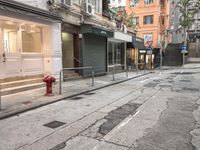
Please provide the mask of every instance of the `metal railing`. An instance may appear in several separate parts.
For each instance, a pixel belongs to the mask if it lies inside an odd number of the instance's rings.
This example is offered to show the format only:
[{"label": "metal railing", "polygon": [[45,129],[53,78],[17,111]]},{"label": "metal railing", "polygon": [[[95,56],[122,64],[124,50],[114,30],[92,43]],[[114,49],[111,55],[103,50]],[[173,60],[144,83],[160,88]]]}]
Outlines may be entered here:
[{"label": "metal railing", "polygon": [[64,68],[60,70],[59,75],[59,94],[63,93],[62,92],[62,75],[63,71],[72,70],[78,70],[91,69],[92,79],[92,86],[94,86],[94,68],[89,66],[90,67],[82,67],[68,68]]},{"label": "metal railing", "polygon": [[145,74],[146,72],[146,63],[138,63],[137,66],[142,65],[143,65],[144,71]]},{"label": "metal railing", "polygon": [[[126,65],[117,64],[115,65],[111,65],[107,68],[112,68],[112,77],[114,82],[115,80],[115,73],[116,75],[115,71],[116,66],[117,67],[121,67]],[[126,72],[126,76],[128,79],[128,69],[126,67],[125,72]]]}]

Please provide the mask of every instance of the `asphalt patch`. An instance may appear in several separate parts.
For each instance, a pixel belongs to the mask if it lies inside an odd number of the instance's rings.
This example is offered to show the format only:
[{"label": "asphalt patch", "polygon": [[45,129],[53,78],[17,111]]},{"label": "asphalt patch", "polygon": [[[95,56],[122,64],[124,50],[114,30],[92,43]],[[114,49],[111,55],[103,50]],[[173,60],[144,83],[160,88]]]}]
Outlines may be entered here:
[{"label": "asphalt patch", "polygon": [[54,120],[56,121],[53,121],[43,125],[43,126],[48,127],[54,129],[59,127],[65,124],[66,124],[66,123],[58,121]]},{"label": "asphalt patch", "polygon": [[121,122],[127,117],[130,115],[132,115],[136,113],[137,108],[141,106],[141,104],[133,103],[128,103],[124,105],[108,113],[109,114],[105,116],[104,119],[106,119],[106,123],[105,121],[99,128],[99,131],[98,132],[103,135],[106,135],[108,133],[116,126]]}]

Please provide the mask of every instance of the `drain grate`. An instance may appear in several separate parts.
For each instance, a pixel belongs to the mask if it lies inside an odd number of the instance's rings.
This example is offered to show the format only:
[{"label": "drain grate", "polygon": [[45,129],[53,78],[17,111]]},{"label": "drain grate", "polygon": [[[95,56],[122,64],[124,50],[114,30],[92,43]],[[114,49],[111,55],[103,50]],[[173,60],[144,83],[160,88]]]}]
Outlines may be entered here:
[{"label": "drain grate", "polygon": [[74,97],[69,100],[79,100],[83,98],[84,97]]},{"label": "drain grate", "polygon": [[167,85],[161,84],[163,85],[159,85],[159,87],[164,88],[171,88],[172,86],[173,85],[169,85],[165,84]]},{"label": "drain grate", "polygon": [[26,102],[23,102],[21,103],[25,105],[32,104],[32,101],[24,101]]},{"label": "drain grate", "polygon": [[54,129],[59,127],[65,124],[66,124],[66,123],[58,121],[54,120],[56,121],[53,121],[43,125],[43,126],[48,127]]},{"label": "drain grate", "polygon": [[194,88],[184,87],[183,90],[187,91],[198,92],[200,90],[198,88]]},{"label": "drain grate", "polygon": [[87,93],[83,94],[85,95],[94,95],[96,93],[89,92]]},{"label": "drain grate", "polygon": [[191,82],[191,80],[180,80],[180,82]]}]

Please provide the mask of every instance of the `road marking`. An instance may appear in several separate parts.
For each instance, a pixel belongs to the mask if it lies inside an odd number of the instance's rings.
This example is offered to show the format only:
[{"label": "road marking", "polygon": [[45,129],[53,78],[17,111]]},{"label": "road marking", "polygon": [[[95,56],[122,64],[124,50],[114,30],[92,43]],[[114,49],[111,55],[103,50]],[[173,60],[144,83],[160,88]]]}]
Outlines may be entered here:
[{"label": "road marking", "polygon": [[143,83],[149,80],[154,80],[159,78],[157,77],[153,78],[150,78],[140,81],[140,83]]},{"label": "road marking", "polygon": [[131,118],[128,119],[124,122],[123,122],[119,125],[117,129],[119,130],[119,129],[129,123],[133,118],[134,117],[141,111],[138,111],[133,115],[128,116]]}]

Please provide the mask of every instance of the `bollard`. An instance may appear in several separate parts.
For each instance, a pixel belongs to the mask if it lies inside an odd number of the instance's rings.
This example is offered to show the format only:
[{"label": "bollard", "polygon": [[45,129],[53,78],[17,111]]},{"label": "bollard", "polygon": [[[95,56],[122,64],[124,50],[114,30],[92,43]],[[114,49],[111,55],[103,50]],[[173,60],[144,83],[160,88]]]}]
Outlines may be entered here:
[{"label": "bollard", "polygon": [[126,76],[128,79],[128,69],[126,67]]},{"label": "bollard", "polygon": [[113,81],[115,81],[114,72],[114,67],[113,65],[112,73],[113,77]]},{"label": "bollard", "polygon": [[92,68],[92,86],[94,86],[94,70]]}]

